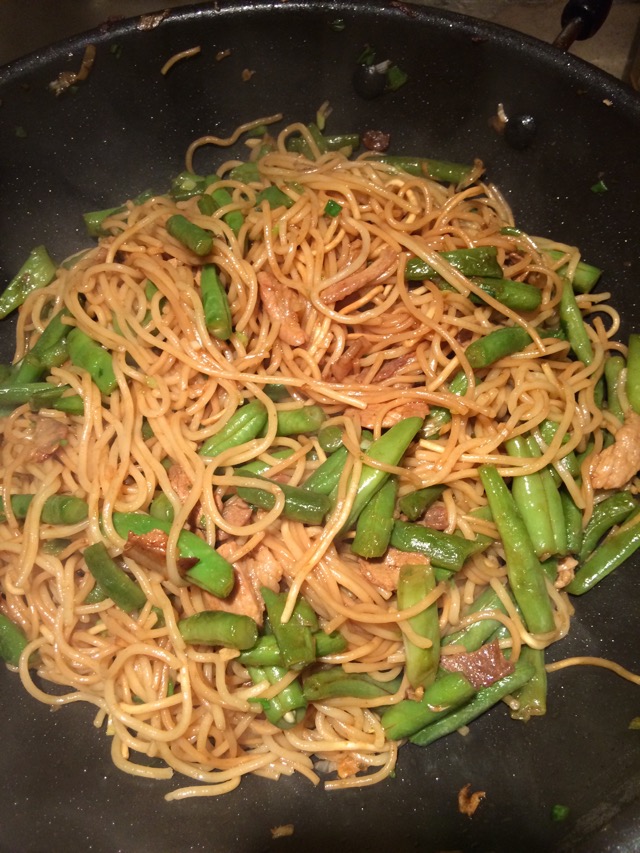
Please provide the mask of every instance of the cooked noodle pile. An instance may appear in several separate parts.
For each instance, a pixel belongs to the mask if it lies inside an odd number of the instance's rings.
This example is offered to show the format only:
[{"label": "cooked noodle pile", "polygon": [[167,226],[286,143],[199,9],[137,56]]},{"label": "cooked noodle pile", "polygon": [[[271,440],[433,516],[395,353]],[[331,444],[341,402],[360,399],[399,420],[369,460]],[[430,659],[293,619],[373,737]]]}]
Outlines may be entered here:
[{"label": "cooked noodle pile", "polygon": [[[24,630],[30,642],[20,660],[20,675],[29,693],[54,707],[80,700],[94,704],[111,740],[113,762],[127,773],[163,780],[179,772],[194,782],[169,797],[220,794],[234,789],[247,772],[270,778],[299,773],[316,783],[329,772],[328,788],[373,784],[393,772],[399,743],[385,739],[379,711],[415,694],[404,677],[389,696],[310,701],[302,721],[285,730],[269,722],[256,699],[270,699],[298,676],[292,669],[280,683],[254,682],[233,649],[184,642],[176,622],[201,611],[228,607],[263,622],[261,585],[288,593],[285,621],[299,595],[312,605],[325,632],[341,632],[347,648],[318,662],[389,683],[404,674],[403,631],[419,643],[406,619],[438,602],[443,659],[459,650],[446,637],[473,620],[464,614],[479,594],[492,586],[507,611],[483,613],[504,625],[499,646],[517,660],[523,644],[542,649],[567,634],[573,609],[561,585],[548,578],[555,629],[542,635],[529,634],[507,591],[505,556],[493,522],[473,511],[487,504],[477,468],[494,463],[505,477],[539,470],[571,450],[600,452],[612,416],[594,401],[594,391],[619,323],[604,294],[578,297],[583,316],[598,315],[588,328],[594,355],[589,366],[569,355],[569,342],[548,332],[557,329],[562,267],[571,274],[579,255],[565,246],[553,262],[529,237],[516,232],[508,206],[494,187],[475,180],[459,189],[403,172],[368,155],[353,161],[340,151],[320,154],[304,125],[290,125],[260,162],[260,185],[227,178],[236,160],[222,165],[211,189],[227,188],[233,202],[205,216],[195,196],[179,202],[160,194],[106,218],[99,244],[58,273],[51,285],[31,293],[19,313],[16,361],[22,359],[53,315],[66,305],[68,320],[112,353],[117,390],[103,396],[87,371],[67,360],[50,370],[49,383],[68,386],[84,401],[84,416],[22,405],[1,420],[1,485],[7,518],[0,528],[1,610]],[[437,483],[446,487],[424,523],[471,540],[480,533],[497,539],[410,611],[397,610],[397,553],[366,562],[351,552],[352,531],[339,535],[351,507],[367,452],[360,449],[363,428],[377,436],[406,417],[426,418],[434,406],[450,409],[452,419],[429,437],[418,436],[399,465],[377,465],[397,476],[400,495]],[[278,481],[299,485],[327,458],[316,433],[277,436],[277,412],[313,404],[323,407],[326,426],[340,426],[349,455],[330,512],[320,526],[284,518]],[[505,277],[534,285],[543,295],[539,311],[520,315],[489,296],[437,253],[470,246],[494,246]],[[188,581],[175,543],[185,527],[220,549],[236,570],[236,590],[225,603]],[[108,599],[85,603],[95,583],[82,558],[85,547],[100,540],[143,590],[148,604],[129,615]],[[147,512],[160,491],[167,496],[175,513],[171,533],[156,548],[118,536],[112,513]],[[197,452],[246,402],[261,400],[269,414],[264,433],[209,459]],[[526,348],[474,373],[464,353],[470,343],[505,325],[525,327],[533,340]],[[200,292],[202,263],[215,263],[230,303],[234,335],[222,342],[206,328]],[[271,509],[250,508],[236,497],[239,466],[256,459],[266,463],[276,501]],[[40,519],[43,503],[53,494],[71,494],[88,502],[88,520],[73,524],[46,524]],[[213,234],[212,251],[202,259],[167,232],[166,221],[177,212]],[[537,458],[509,457],[503,443],[515,435],[537,435],[544,420],[560,425],[554,439]],[[565,488],[588,520],[595,498],[585,461],[582,479],[562,471]],[[261,188],[274,184],[291,198],[291,207],[254,204]],[[425,281],[405,280],[406,259],[418,256],[436,271]],[[8,495],[35,494],[24,521],[12,516]],[[286,150],[286,139],[301,133],[316,160]],[[467,393],[454,395],[447,386],[461,370],[467,375]],[[245,216],[237,235],[223,218],[236,208]],[[337,216],[324,212],[330,199],[342,206]],[[43,681],[71,688],[44,692]],[[286,387],[287,395],[270,393],[273,385]]]}]

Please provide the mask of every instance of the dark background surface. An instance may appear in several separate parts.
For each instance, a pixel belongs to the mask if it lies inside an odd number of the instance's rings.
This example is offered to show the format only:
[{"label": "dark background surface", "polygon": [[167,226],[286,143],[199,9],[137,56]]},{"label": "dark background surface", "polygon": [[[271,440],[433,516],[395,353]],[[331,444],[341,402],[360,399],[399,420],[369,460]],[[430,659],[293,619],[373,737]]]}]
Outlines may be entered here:
[{"label": "dark background surface", "polygon": [[[463,161],[479,156],[514,207],[517,222],[527,230],[580,245],[588,261],[607,268],[602,286],[612,289],[628,329],[637,323],[640,105],[631,91],[579,61],[510,32],[423,8],[383,5],[280,2],[247,5],[224,3],[174,11],[157,29],[141,30],[138,21],[118,23],[0,70],[0,278],[7,280],[35,243],[44,242],[59,260],[87,243],[80,220],[82,211],[113,205],[150,187],[161,191],[182,167],[186,145],[202,133],[228,134],[242,121],[283,110],[286,120],[310,120],[326,98],[334,108],[330,130],[390,130],[393,150]],[[154,783],[121,775],[110,765],[108,739],[92,727],[93,709],[72,705],[54,713],[23,694],[15,675],[0,671],[3,743],[0,752],[0,850],[38,853],[84,849],[99,852],[327,850],[410,851],[626,853],[640,849],[640,733],[628,730],[629,721],[640,714],[640,689],[604,671],[582,668],[550,675],[549,715],[525,725],[511,721],[501,707],[474,724],[467,739],[456,735],[425,749],[403,748],[396,778],[371,788],[328,794],[297,778],[274,783],[251,778],[223,799],[165,804],[161,796],[183,782]],[[602,655],[639,670],[638,562],[625,566],[585,598],[576,600],[577,618],[571,637],[553,648],[551,656]],[[350,80],[356,57],[367,41],[410,72],[409,84],[396,93],[368,103],[355,96]],[[530,112],[539,120],[535,144],[522,153],[509,149],[488,124],[500,101],[509,113]],[[61,70],[78,68],[86,40],[97,45],[97,60],[88,80],[56,99],[46,86]],[[466,782],[488,794],[472,820],[457,812],[457,792]],[[202,55],[179,64],[163,79],[159,70],[169,55],[199,43]],[[207,149],[198,155],[196,166],[210,172],[223,155]],[[11,323],[0,326],[2,360],[9,358],[13,347]],[[271,841],[271,827],[293,822],[294,837]],[[549,812],[558,802],[571,808],[568,821],[553,824]],[[610,191],[595,195],[589,188],[603,175]],[[230,58],[216,63],[216,51],[231,47]],[[249,83],[240,81],[244,67],[257,71]],[[329,24],[340,16],[346,29],[338,34]]]}]

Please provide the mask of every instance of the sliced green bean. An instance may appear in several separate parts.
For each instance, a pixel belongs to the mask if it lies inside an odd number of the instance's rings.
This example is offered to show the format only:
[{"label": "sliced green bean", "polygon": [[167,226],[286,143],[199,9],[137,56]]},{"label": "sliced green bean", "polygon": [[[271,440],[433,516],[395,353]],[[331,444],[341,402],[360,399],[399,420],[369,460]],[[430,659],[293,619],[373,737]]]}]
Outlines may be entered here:
[{"label": "sliced green bean", "polygon": [[[554,532],[550,515],[544,483],[540,471],[529,474],[520,474],[513,477],[511,491],[516,505],[529,534],[535,552],[539,559],[544,559],[556,553]],[[517,436],[506,441],[505,446],[510,456],[518,458],[529,458],[533,456],[540,456],[539,452],[533,453],[529,444],[524,436]]]},{"label": "sliced green bean", "polygon": [[577,304],[572,284],[564,278],[559,309],[560,320],[572,350],[578,359],[588,366],[593,361],[593,351],[590,339],[581,313]]},{"label": "sliced green bean", "polygon": [[397,678],[387,682],[376,680],[364,673],[346,673],[342,667],[330,667],[332,668],[317,671],[303,678],[303,691],[306,698],[309,702],[344,697],[353,697],[363,699],[373,699],[394,694],[400,688],[401,678]]},{"label": "sliced green bean", "polygon": [[533,665],[527,662],[518,661],[515,666],[515,671],[511,674],[489,686],[481,689],[467,703],[417,732],[410,737],[411,742],[421,746],[426,746],[438,739],[454,732],[476,719],[504,698],[520,689],[536,674]]},{"label": "sliced green bean", "polygon": [[[438,255],[453,267],[467,277],[473,277],[503,279],[503,271],[497,260],[497,249],[491,245],[479,247],[439,252]],[[410,257],[407,261],[405,268],[405,278],[410,281],[439,278],[439,274],[426,262],[417,257]]]},{"label": "sliced green bean", "polygon": [[475,341],[466,348],[465,355],[473,369],[479,369],[488,367],[497,361],[505,357],[521,351],[531,343],[532,339],[526,330],[519,326],[513,326],[495,330]]},{"label": "sliced green bean", "polygon": [[241,650],[250,648],[256,643],[258,636],[258,628],[256,622],[248,616],[221,611],[201,611],[178,621],[178,629],[182,637],[187,643],[226,647]]},{"label": "sliced green bean", "polygon": [[18,385],[39,380],[46,374],[48,368],[62,364],[67,357],[68,349],[64,341],[71,327],[64,322],[65,318],[69,316],[68,310],[64,307],[53,316],[36,342],[20,363],[13,379],[13,383]]},{"label": "sliced green bean", "polygon": [[[433,602],[430,606],[407,620],[410,627],[419,637],[430,640],[432,645],[428,648],[423,648],[417,645],[403,632],[403,642],[405,653],[405,673],[410,684],[414,689],[421,687],[425,688],[435,680],[440,656],[440,634],[437,602]],[[400,569],[397,592],[397,602],[398,610],[406,610],[422,602],[435,588],[436,583],[432,567],[428,564],[418,564],[414,565],[403,565]]]},{"label": "sliced green bean", "polygon": [[614,527],[626,521],[633,512],[638,510],[640,505],[635,497],[628,491],[623,491],[614,494],[595,504],[593,510],[592,515],[584,531],[584,536],[582,546],[579,552],[578,558],[581,563],[594,551],[602,537]]},{"label": "sliced green bean", "polygon": [[[576,268],[572,281],[572,286],[575,291],[583,294],[591,292],[597,283],[602,273],[602,270],[594,266],[583,261],[579,261]],[[543,249],[543,254],[548,255],[554,262],[559,260],[566,254],[559,250],[549,250]],[[558,274],[565,275],[569,264],[565,264],[557,270]]]},{"label": "sliced green bean", "polygon": [[117,387],[117,380],[113,368],[113,361],[111,353],[96,342],[80,329],[76,327],[70,330],[68,334],[69,357],[73,365],[87,371],[95,384],[104,395],[110,395]]},{"label": "sliced green bean", "polygon": [[577,571],[572,582],[566,587],[566,591],[575,595],[583,594],[592,588],[628,559],[640,546],[640,512],[635,512],[620,528],[608,534],[601,544],[590,555]]},{"label": "sliced green bean", "polygon": [[[259,638],[257,642],[252,648],[242,652],[237,659],[245,666],[283,666],[283,658],[276,637],[272,634],[268,634]],[[343,635],[336,631],[329,634],[323,631],[314,631],[313,636],[315,643],[315,650],[316,658],[320,658],[341,653],[347,648],[347,642]]]},{"label": "sliced green bean", "polygon": [[56,267],[42,244],[33,249],[25,262],[20,268],[18,272],[10,281],[0,296],[0,319],[5,317],[19,307],[33,290],[47,286],[54,279],[56,272]]},{"label": "sliced green bean", "polygon": [[261,204],[266,201],[273,210],[280,207],[290,208],[295,202],[292,198],[276,186],[269,186],[257,194],[256,199],[256,207],[260,207]]},{"label": "sliced green bean", "polygon": [[0,387],[0,410],[11,410],[26,403],[34,410],[42,408],[53,408],[71,387],[67,385],[56,386],[45,382],[33,382],[20,385],[9,384]]},{"label": "sliced green bean", "polygon": [[[232,591],[235,580],[234,567],[211,546],[197,535],[186,530],[181,530],[177,542],[179,558],[190,560],[197,560],[196,564],[186,571],[185,576],[189,581],[220,598],[226,598]],[[113,514],[113,523],[118,535],[125,539],[131,534],[144,535],[156,530],[162,530],[168,535],[171,531],[171,523],[143,513],[117,513]]]},{"label": "sliced green bean", "polygon": [[583,543],[582,510],[579,509],[567,491],[561,488],[560,492],[567,535],[567,549],[569,553],[578,555],[582,549]]},{"label": "sliced green bean", "polygon": [[395,521],[390,540],[391,546],[406,552],[420,553],[428,557],[433,566],[452,572],[458,572],[469,557],[486,549],[494,540],[490,537],[479,534],[475,539],[469,540],[455,534],[449,534],[411,522]]},{"label": "sliced green bean", "polygon": [[528,629],[534,633],[544,633],[552,631],[555,626],[551,605],[546,588],[543,570],[533,548],[531,539],[513,498],[495,466],[480,466],[479,472],[493,516],[503,543],[510,586],[516,601],[522,612]]},{"label": "sliced green bean", "polygon": [[[239,476],[250,477],[272,483],[284,493],[284,505],[282,513],[284,517],[310,525],[320,525],[331,508],[331,502],[326,495],[311,492],[300,487],[282,483],[276,483],[253,473],[245,468],[239,468],[234,472]],[[276,500],[273,492],[257,487],[250,487],[238,486],[237,491],[238,495],[253,506],[268,510],[273,508]]]},{"label": "sliced green bean", "polygon": [[126,207],[122,205],[105,209],[91,211],[83,214],[83,219],[88,235],[95,238],[104,236],[108,233],[103,227],[103,222],[108,218],[126,211]]},{"label": "sliced green bean", "polygon": [[440,182],[457,184],[465,180],[473,168],[469,165],[418,157],[387,155],[380,155],[373,158],[413,175],[430,179]]},{"label": "sliced green bean", "polygon": [[228,340],[233,332],[231,309],[226,291],[219,278],[216,267],[212,264],[206,264],[202,267],[200,285],[201,297],[207,329],[219,340]]},{"label": "sliced green bean", "polygon": [[199,451],[200,456],[215,457],[224,451],[241,445],[258,437],[266,424],[268,419],[268,414],[265,406],[260,400],[254,400],[240,407],[236,411],[219,431],[204,441]]},{"label": "sliced green bean", "polygon": [[[299,681],[297,678],[271,699],[256,698],[249,701],[260,705],[267,719],[273,724],[282,729],[288,729],[301,722],[304,717],[308,704]],[[249,667],[249,674],[256,685],[265,680],[272,684],[276,684],[288,674],[288,670],[275,666],[267,666],[263,667]]]},{"label": "sliced green bean", "polygon": [[[462,645],[467,652],[475,651],[483,645],[503,623],[494,619],[480,619],[453,633],[445,636],[442,640],[442,645]],[[487,587],[472,603],[463,614],[465,618],[471,615],[493,610],[506,614],[506,609],[498,595],[491,587]]]},{"label": "sliced green bean", "polygon": [[[244,217],[240,210],[232,210],[221,216],[224,221],[237,237],[244,223]],[[226,188],[220,188],[212,191],[210,195],[220,208],[234,203],[231,193]]]},{"label": "sliced green bean", "polygon": [[634,412],[640,415],[640,334],[633,333],[629,335],[627,359],[626,390],[627,398]]},{"label": "sliced green bean", "polygon": [[28,639],[22,629],[10,619],[2,613],[0,613],[0,658],[13,666],[18,667],[21,655],[28,643]]},{"label": "sliced green bean", "polygon": [[318,433],[318,442],[323,451],[328,454],[333,453],[343,446],[343,431],[338,425],[331,425],[320,429]]},{"label": "sliced green bean", "polygon": [[453,711],[468,702],[476,694],[476,690],[464,676],[459,673],[440,670],[435,681],[426,688],[421,700],[405,700],[384,710],[381,718],[381,722],[389,739],[400,740],[411,736],[445,717]]},{"label": "sliced green bean", "polygon": [[167,232],[191,251],[200,257],[210,254],[213,246],[213,236],[211,232],[202,228],[189,220],[183,214],[175,214],[168,219],[166,223],[166,228]]},{"label": "sliced green bean", "polygon": [[307,405],[294,409],[278,410],[277,415],[277,436],[286,436],[304,434],[313,434],[317,432],[327,417],[321,406],[317,405]]},{"label": "sliced green bean", "polygon": [[[421,432],[422,437],[427,438],[432,437],[438,433],[443,427],[451,421],[451,411],[445,407],[433,406],[424,422]],[[464,371],[459,371],[450,382],[448,386],[449,392],[458,396],[463,396],[466,392],[468,388],[468,380]]]},{"label": "sliced green bean", "polygon": [[406,516],[409,521],[415,521],[423,516],[428,508],[442,495],[445,487],[442,485],[435,485],[416,490],[406,494],[399,500],[398,505],[401,512]]},{"label": "sliced green bean", "polygon": [[359,556],[369,559],[383,556],[388,547],[394,523],[393,516],[398,487],[397,477],[390,477],[364,507],[357,521],[356,528],[356,533],[351,545],[352,551]]},{"label": "sliced green bean", "polygon": [[86,548],[83,555],[88,569],[96,581],[116,606],[128,613],[141,610],[147,602],[145,594],[139,586],[110,556],[104,543],[98,542]]},{"label": "sliced green bean", "polygon": [[547,674],[545,668],[545,656],[544,649],[536,649],[523,645],[519,659],[522,663],[532,665],[534,669],[532,677],[513,695],[518,704],[516,708],[511,710],[511,718],[519,720],[527,721],[533,716],[541,716],[546,713],[547,695]]},{"label": "sliced green bean", "polygon": [[620,422],[624,422],[624,412],[621,405],[620,398],[620,390],[625,373],[626,363],[624,358],[619,355],[611,355],[605,360],[604,369],[604,373],[607,389],[607,405],[609,410]]}]

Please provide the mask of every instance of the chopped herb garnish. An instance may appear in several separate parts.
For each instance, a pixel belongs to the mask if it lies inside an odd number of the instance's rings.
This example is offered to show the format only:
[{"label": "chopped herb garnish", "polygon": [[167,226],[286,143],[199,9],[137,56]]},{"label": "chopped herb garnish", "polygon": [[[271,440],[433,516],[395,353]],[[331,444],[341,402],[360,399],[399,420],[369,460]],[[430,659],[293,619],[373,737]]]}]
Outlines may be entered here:
[{"label": "chopped herb garnish", "polygon": [[608,188],[601,178],[598,182],[591,186],[591,191],[595,193],[602,193],[608,191]]},{"label": "chopped herb garnish", "polygon": [[342,210],[342,206],[336,201],[332,199],[329,199],[326,204],[324,210],[324,214],[330,216],[334,217],[339,215]]},{"label": "chopped herb garnish", "polygon": [[629,724],[629,729],[632,730],[640,730],[640,716],[636,717],[634,717]]},{"label": "chopped herb garnish", "polygon": [[386,72],[387,84],[387,89],[391,91],[395,91],[405,84],[408,80],[408,74],[401,69],[396,65],[391,65]]},{"label": "chopped herb garnish", "polygon": [[15,129],[15,136],[19,138],[25,138],[27,137],[27,133],[24,127],[22,126],[16,126]]},{"label": "chopped herb garnish", "polygon": [[568,817],[570,810],[568,806],[559,804],[557,804],[552,807],[551,812],[551,819],[557,822],[565,820]]},{"label": "chopped herb garnish", "polygon": [[341,18],[337,18],[330,22],[330,28],[336,32],[341,32],[345,30],[346,24],[345,20]]},{"label": "chopped herb garnish", "polygon": [[357,64],[366,65],[373,65],[375,58],[375,50],[371,45],[366,44],[356,61]]}]

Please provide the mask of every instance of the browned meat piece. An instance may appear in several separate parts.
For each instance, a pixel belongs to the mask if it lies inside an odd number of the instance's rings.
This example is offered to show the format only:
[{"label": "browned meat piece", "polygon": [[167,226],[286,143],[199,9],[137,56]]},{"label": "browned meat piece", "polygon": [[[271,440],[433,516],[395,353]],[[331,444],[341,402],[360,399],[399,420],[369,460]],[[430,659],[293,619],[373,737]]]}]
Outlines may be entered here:
[{"label": "browned meat piece", "polygon": [[357,340],[351,343],[331,367],[331,371],[334,377],[338,382],[342,382],[349,374],[353,374],[355,365],[366,344],[362,338],[358,338]]},{"label": "browned meat piece", "polygon": [[155,529],[147,533],[139,534],[129,533],[125,550],[130,551],[134,549],[141,549],[149,554],[157,557],[166,558],[168,537],[167,533],[159,529]]},{"label": "browned meat piece", "polygon": [[192,489],[192,482],[182,467],[175,464],[168,469],[168,477],[171,485],[182,503],[187,502]]},{"label": "browned meat piece", "polygon": [[640,415],[630,411],[625,416],[624,424],[616,432],[614,444],[597,454],[591,466],[591,474],[592,486],[596,489],[616,489],[621,488],[640,470]]},{"label": "browned meat piece", "polygon": [[[221,513],[223,518],[231,525],[240,526],[246,525],[249,521],[253,512],[253,508],[237,495],[234,495],[224,502]],[[217,538],[219,542],[224,542],[233,537],[222,530],[218,530]]]},{"label": "browned meat piece", "polygon": [[369,150],[380,152],[384,152],[388,149],[390,142],[390,134],[377,130],[369,130],[364,133],[362,137],[363,146]]},{"label": "browned meat piece", "polygon": [[451,655],[442,655],[440,662],[441,667],[452,672],[459,672],[477,689],[488,686],[510,674],[514,671],[514,665],[505,658],[497,640],[482,646],[475,651]]},{"label": "browned meat piece", "polygon": [[263,306],[266,312],[272,320],[280,323],[279,337],[286,343],[292,346],[302,346],[306,341],[306,335],[300,324],[294,308],[295,292],[290,288],[278,281],[268,271],[262,271],[256,274]]},{"label": "browned meat piece", "polygon": [[[392,426],[402,420],[409,417],[418,417],[425,418],[429,411],[429,406],[425,401],[419,400],[415,400],[407,402],[387,411],[383,417],[381,424],[384,429]],[[379,413],[381,408],[385,408],[387,404],[374,404],[369,406],[364,410],[359,410],[360,419],[362,427],[366,428],[373,429],[378,421]]]},{"label": "browned meat piece", "polygon": [[375,383],[378,384],[396,375],[403,367],[416,361],[415,356],[411,354],[409,354],[385,362],[375,376]]},{"label": "browned meat piece", "polygon": [[375,284],[385,280],[393,271],[397,263],[397,254],[386,245],[378,258],[368,266],[332,285],[322,292],[320,298],[326,304],[334,303],[354,293],[364,286]]},{"label": "browned meat piece", "polygon": [[58,449],[61,443],[66,437],[68,433],[68,426],[64,421],[54,418],[39,416],[36,422],[36,426],[32,438],[32,444],[30,452],[30,459],[35,462],[40,462],[44,461],[53,455]]},{"label": "browned meat piece", "polygon": [[483,791],[471,792],[471,785],[467,784],[458,792],[458,804],[459,812],[470,817],[475,813],[480,803],[486,796],[486,792]]},{"label": "browned meat piece", "polygon": [[367,560],[360,558],[358,562],[361,573],[376,587],[388,593],[392,593],[397,589],[400,569],[404,565],[428,564],[427,558],[420,554],[403,552],[394,548],[389,548],[384,557],[379,560]]},{"label": "browned meat piece", "polygon": [[428,508],[421,522],[425,526],[433,529],[442,531],[447,529],[449,521],[448,514],[446,508],[443,504],[434,504]]},{"label": "browned meat piece", "polygon": [[[264,603],[260,590],[263,585],[275,591],[279,591],[279,582],[282,575],[282,568],[267,548],[261,545],[254,556],[250,555],[233,563],[236,581],[232,594],[225,600],[218,599],[205,593],[204,596],[208,609],[217,610],[248,616],[261,625],[263,620]],[[230,541],[218,547],[218,552],[227,559],[232,561],[236,546]]]},{"label": "browned meat piece", "polygon": [[558,562],[557,575],[554,585],[556,588],[561,589],[567,586],[574,579],[575,569],[578,565],[578,561],[574,558],[570,556],[566,556]]}]

